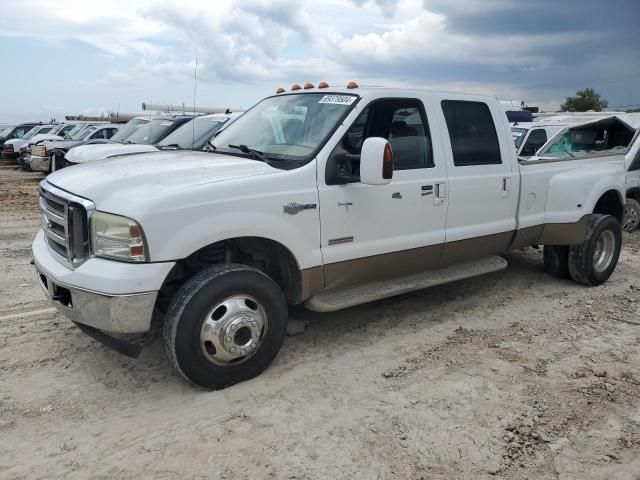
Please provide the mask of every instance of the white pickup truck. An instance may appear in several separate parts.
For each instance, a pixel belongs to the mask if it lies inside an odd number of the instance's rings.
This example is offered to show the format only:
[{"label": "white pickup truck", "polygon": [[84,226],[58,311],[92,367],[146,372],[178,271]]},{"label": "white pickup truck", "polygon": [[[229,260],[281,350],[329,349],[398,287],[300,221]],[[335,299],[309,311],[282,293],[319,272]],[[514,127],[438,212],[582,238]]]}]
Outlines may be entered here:
[{"label": "white pickup truck", "polygon": [[625,197],[624,154],[518,162],[509,124],[497,99],[474,95],[382,88],[331,88],[322,83],[317,89],[308,85],[265,98],[213,139],[209,151],[165,151],[147,154],[133,163],[125,156],[55,172],[40,184],[43,227],[33,242],[34,263],[43,289],[54,304],[86,333],[128,355],[138,355],[139,347],[114,334],[146,333],[153,321],[162,322],[167,353],[179,373],[191,382],[209,388],[221,388],[259,375],[278,353],[285,335],[288,305],[301,304],[312,310],[326,312],[505,268],[507,263],[499,254],[531,245],[544,245],[544,263],[550,274],[594,286],[607,280],[616,266],[621,245],[620,223]]}]

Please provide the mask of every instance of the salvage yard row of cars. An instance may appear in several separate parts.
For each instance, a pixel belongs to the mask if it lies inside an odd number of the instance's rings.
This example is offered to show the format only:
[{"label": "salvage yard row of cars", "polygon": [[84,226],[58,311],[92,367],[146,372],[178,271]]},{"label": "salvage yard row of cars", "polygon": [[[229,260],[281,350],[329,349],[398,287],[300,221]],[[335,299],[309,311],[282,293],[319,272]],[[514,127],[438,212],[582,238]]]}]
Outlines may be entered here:
[{"label": "salvage yard row of cars", "polygon": [[135,117],[124,125],[113,124],[106,122],[66,122],[58,124],[48,124],[24,123],[0,129],[0,149],[4,158],[14,158],[20,166],[28,170],[48,173],[80,163],[107,158],[118,155],[156,151],[160,149],[202,149],[208,141],[221,127],[241,114],[228,112],[223,114],[202,115],[197,117],[184,115],[175,116],[161,115]]},{"label": "salvage yard row of cars", "polygon": [[166,352],[176,370],[189,382],[215,390],[257,376],[272,362],[283,342],[290,305],[303,305],[312,311],[329,312],[506,268],[503,252],[543,244],[544,267],[549,274],[589,286],[601,285],[613,273],[618,261],[626,206],[640,191],[635,175],[640,163],[637,123],[634,118],[615,115],[560,126],[552,121],[511,125],[497,99],[476,95],[387,88],[331,87],[323,82],[279,90],[236,118],[206,116],[178,121],[177,117],[135,118],[109,139],[74,139],[73,149],[50,140],[31,146],[31,169],[35,158],[49,158],[50,175],[41,183],[40,204],[43,221],[32,247],[35,269],[45,296],[85,333],[122,353],[136,357],[140,352],[139,335],[147,333],[155,322],[162,326]]}]

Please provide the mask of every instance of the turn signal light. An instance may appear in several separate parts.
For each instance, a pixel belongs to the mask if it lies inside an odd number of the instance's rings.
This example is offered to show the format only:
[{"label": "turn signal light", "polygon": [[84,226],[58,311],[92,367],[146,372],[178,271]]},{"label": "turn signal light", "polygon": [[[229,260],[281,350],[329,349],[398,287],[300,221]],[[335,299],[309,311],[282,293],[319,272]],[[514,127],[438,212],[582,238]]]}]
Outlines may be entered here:
[{"label": "turn signal light", "polygon": [[328,83],[323,81],[324,82],[320,82],[318,86],[319,89],[325,88],[329,88],[329,84]]},{"label": "turn signal light", "polygon": [[388,142],[385,146],[383,156],[383,163],[382,174],[384,179],[392,179],[394,167],[393,154],[391,147]]},{"label": "turn signal light", "polygon": [[285,91],[285,89],[281,87],[279,87],[278,89],[277,87],[276,94],[284,93]]},{"label": "turn signal light", "polygon": [[291,88],[292,91],[296,91],[301,89],[302,88],[301,86],[297,84],[293,84]]},{"label": "turn signal light", "polygon": [[315,86],[311,83],[308,82],[304,84],[304,89],[313,89],[314,87]]},{"label": "turn signal light", "polygon": [[359,87],[359,85],[355,82],[351,81],[347,84],[346,88],[349,89],[354,89]]}]

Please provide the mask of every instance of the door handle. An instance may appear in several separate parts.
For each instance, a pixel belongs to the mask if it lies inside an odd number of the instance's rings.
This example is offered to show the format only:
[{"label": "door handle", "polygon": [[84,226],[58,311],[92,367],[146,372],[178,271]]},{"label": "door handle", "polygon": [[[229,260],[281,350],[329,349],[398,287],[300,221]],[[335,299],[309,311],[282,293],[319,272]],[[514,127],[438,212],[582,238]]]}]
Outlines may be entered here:
[{"label": "door handle", "polygon": [[511,178],[509,177],[504,177],[502,180],[502,197],[508,197],[511,191]]},{"label": "door handle", "polygon": [[442,182],[438,183],[436,183],[436,193],[434,197],[434,204],[437,205],[443,204],[446,198],[446,183]]}]

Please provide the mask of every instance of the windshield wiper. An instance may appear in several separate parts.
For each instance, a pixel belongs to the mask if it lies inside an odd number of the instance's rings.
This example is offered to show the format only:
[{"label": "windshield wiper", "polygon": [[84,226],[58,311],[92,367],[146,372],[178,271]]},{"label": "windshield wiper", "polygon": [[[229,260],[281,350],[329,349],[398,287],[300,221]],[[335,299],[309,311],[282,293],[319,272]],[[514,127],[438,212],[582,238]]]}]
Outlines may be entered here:
[{"label": "windshield wiper", "polygon": [[249,155],[253,158],[260,161],[268,162],[268,160],[263,153],[257,150],[249,148],[249,147],[243,144],[239,145],[233,145],[229,144],[228,147],[239,150]]}]

